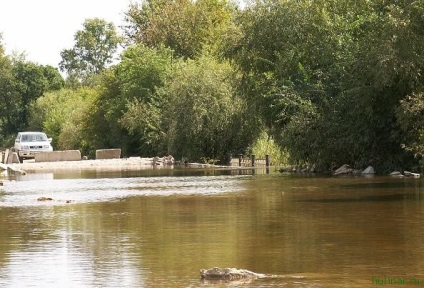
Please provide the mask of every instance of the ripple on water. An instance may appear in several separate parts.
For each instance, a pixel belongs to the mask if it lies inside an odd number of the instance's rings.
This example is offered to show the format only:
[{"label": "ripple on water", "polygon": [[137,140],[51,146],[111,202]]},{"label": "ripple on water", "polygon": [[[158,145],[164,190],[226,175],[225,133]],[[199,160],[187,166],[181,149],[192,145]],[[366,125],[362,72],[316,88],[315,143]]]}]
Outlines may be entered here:
[{"label": "ripple on water", "polygon": [[[98,202],[118,200],[133,196],[166,196],[179,194],[184,195],[200,195],[216,194],[241,191],[243,189],[239,182],[250,176],[189,176],[187,177],[145,177],[123,178],[79,179],[56,179],[44,177],[19,181],[7,181],[0,189],[0,207],[28,206],[47,205],[63,205],[71,203],[79,203]],[[44,197],[54,199],[50,201],[37,201],[40,197]]]}]

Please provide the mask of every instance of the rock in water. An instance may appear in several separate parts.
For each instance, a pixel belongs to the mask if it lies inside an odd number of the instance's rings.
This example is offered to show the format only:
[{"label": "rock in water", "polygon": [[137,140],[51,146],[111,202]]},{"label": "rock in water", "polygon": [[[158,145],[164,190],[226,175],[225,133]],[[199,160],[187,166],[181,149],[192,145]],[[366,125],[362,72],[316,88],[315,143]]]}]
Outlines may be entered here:
[{"label": "rock in water", "polygon": [[362,174],[375,174],[375,171],[373,167],[372,166],[368,166],[363,172],[362,170]]},{"label": "rock in water", "polygon": [[200,272],[201,278],[207,280],[230,280],[251,279],[264,278],[268,276],[265,274],[256,273],[245,269],[227,268],[223,268],[213,267],[215,268],[207,269],[201,269]]}]

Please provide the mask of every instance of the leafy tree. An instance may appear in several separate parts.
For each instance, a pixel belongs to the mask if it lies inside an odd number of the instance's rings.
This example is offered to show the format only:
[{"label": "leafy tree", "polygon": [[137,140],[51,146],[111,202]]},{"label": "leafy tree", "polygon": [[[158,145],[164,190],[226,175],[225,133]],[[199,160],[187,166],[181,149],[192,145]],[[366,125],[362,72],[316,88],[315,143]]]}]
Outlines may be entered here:
[{"label": "leafy tree", "polygon": [[64,80],[57,70],[50,66],[43,66],[30,62],[26,61],[24,57],[19,55],[12,58],[5,56],[0,58],[0,109],[2,113],[1,126],[0,131],[5,135],[15,134],[20,130],[26,129],[31,125],[28,118],[30,105],[47,91],[52,90],[59,89],[64,85]]},{"label": "leafy tree", "polygon": [[243,14],[241,20],[243,35],[234,47],[232,57],[244,73],[244,95],[258,106],[266,123],[280,143],[288,149],[293,161],[316,163],[324,169],[347,163],[360,167],[371,164],[383,171],[407,164],[411,157],[400,150],[400,140],[404,135],[396,121],[395,112],[400,100],[420,87],[422,80],[422,50],[423,39],[421,30],[416,28],[422,25],[418,1],[404,1],[389,3],[385,1],[275,1],[271,0],[252,4]]},{"label": "leafy tree", "polygon": [[61,51],[62,60],[59,64],[61,71],[66,72],[71,79],[84,80],[90,75],[97,74],[104,70],[113,61],[113,57],[117,49],[120,39],[112,22],[106,22],[105,20],[97,18],[86,19],[83,24],[83,30],[78,30],[74,36],[75,44],[72,49],[65,49]]},{"label": "leafy tree", "polygon": [[62,76],[59,72],[58,69],[48,65],[45,66],[41,66],[42,72],[42,73],[46,79],[47,85],[45,88],[45,91],[53,91],[62,89],[65,85],[65,82]]},{"label": "leafy tree", "polygon": [[169,152],[177,157],[186,157],[190,159],[198,160],[202,157],[206,157],[225,161],[229,153],[241,153],[257,136],[257,129],[246,129],[256,125],[249,126],[250,122],[246,119],[255,119],[255,117],[245,116],[247,112],[245,102],[234,93],[238,78],[232,67],[227,63],[220,63],[210,57],[204,56],[195,61],[191,60],[181,64],[181,66],[174,70],[171,80],[164,88],[164,92],[169,98],[169,103],[166,111],[167,119]]},{"label": "leafy tree", "polygon": [[160,0],[156,1],[147,1],[142,4],[133,4],[126,14],[126,19],[129,24],[126,28],[126,34],[130,41],[138,43],[143,43],[150,47],[157,47],[164,46],[172,49],[177,57],[192,58],[201,54],[204,49],[212,50],[217,50],[217,45],[221,40],[231,26],[235,7],[227,1],[213,0],[207,0],[193,1],[187,0],[167,1]]},{"label": "leafy tree", "polygon": [[[7,56],[2,56],[0,59],[0,122],[0,131],[3,139],[8,137],[8,135],[13,133],[17,130],[16,124],[18,121],[18,110],[20,106],[20,100],[19,96],[16,91],[16,87],[14,79],[12,62]],[[3,146],[7,143],[2,143]]]},{"label": "leafy tree", "polygon": [[123,53],[122,57],[122,61],[116,68],[117,77],[121,85],[122,92],[121,97],[126,100],[124,112],[119,122],[137,141],[137,150],[139,154],[152,153],[164,153],[164,136],[165,132],[162,128],[164,115],[162,113],[167,101],[157,93],[157,89],[163,86],[176,60],[172,58],[172,51],[169,49],[150,49],[142,45],[137,45],[132,47]]},{"label": "leafy tree", "polygon": [[31,120],[35,126],[44,131],[53,138],[55,149],[61,150],[72,149],[79,149],[83,154],[92,156],[95,149],[89,141],[90,137],[86,128],[89,123],[88,119],[93,107],[94,103],[98,96],[98,92],[94,89],[84,88],[80,88],[75,90],[67,89],[63,89],[46,93],[31,105]]}]

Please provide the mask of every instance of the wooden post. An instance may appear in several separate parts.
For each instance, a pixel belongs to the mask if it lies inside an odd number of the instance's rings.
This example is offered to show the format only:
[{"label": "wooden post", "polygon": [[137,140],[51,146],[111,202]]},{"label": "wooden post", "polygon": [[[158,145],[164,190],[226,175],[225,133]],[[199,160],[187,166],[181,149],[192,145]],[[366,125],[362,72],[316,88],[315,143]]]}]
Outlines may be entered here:
[{"label": "wooden post", "polygon": [[255,154],[252,154],[251,157],[251,166],[254,167],[255,167]]},{"label": "wooden post", "polygon": [[266,156],[265,154],[266,167],[269,167],[270,165],[270,161],[268,153]]},{"label": "wooden post", "polygon": [[239,166],[241,167],[242,166],[242,162],[243,154],[239,154]]}]

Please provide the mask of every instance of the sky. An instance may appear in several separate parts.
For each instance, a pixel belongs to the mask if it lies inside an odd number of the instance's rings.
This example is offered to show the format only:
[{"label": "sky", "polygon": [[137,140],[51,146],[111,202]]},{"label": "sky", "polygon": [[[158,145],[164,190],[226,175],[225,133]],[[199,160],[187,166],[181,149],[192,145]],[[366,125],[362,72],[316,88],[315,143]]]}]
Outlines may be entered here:
[{"label": "sky", "polygon": [[50,65],[56,68],[61,60],[60,53],[63,49],[71,49],[74,45],[74,35],[78,30],[82,30],[84,20],[88,18],[101,18],[114,23],[116,27],[123,24],[124,12],[128,10],[130,3],[136,1],[126,0],[0,0],[0,32],[3,36],[3,43],[6,49],[6,54],[11,56],[13,52],[26,54],[26,60],[43,65]]}]

